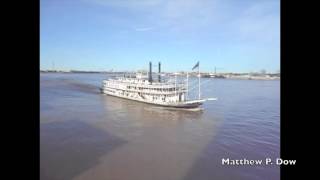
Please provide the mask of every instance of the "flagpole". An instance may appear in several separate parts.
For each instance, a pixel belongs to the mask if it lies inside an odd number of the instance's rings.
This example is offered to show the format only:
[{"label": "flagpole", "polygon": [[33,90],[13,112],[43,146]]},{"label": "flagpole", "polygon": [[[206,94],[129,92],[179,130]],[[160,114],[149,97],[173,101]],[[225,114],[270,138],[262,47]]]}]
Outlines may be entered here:
[{"label": "flagpole", "polygon": [[199,89],[198,97],[200,101],[200,62],[198,66],[198,70],[199,82],[198,80],[199,84],[199,88],[198,91]]},{"label": "flagpole", "polygon": [[176,99],[177,90],[176,92],[177,86],[177,74],[175,72],[175,97]]},{"label": "flagpole", "polygon": [[189,90],[188,85],[189,87],[188,82],[189,76],[188,75],[188,71],[187,74],[187,88],[186,86],[187,91],[187,95],[186,100],[188,99],[188,92]]}]

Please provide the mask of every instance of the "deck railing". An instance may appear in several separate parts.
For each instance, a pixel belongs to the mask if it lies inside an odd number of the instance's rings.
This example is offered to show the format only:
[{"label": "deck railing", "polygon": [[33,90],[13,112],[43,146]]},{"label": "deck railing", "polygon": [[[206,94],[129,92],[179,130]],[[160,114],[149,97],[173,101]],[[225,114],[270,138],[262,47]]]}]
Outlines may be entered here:
[{"label": "deck railing", "polygon": [[148,94],[166,95],[169,95],[177,93],[177,94],[180,93],[185,93],[188,91],[184,88],[181,88],[176,91],[172,90],[174,91],[169,91],[153,90],[147,89],[141,90],[135,89],[131,89],[118,87],[106,86],[108,88],[113,89],[126,91],[131,92],[143,93]]},{"label": "deck railing", "polygon": [[128,85],[133,86],[139,88],[157,89],[166,89],[178,87],[176,88],[182,88],[186,87],[186,84],[184,83],[177,83],[175,87],[175,83],[158,83],[146,84],[130,82],[115,80],[109,80],[107,81],[123,85]]}]

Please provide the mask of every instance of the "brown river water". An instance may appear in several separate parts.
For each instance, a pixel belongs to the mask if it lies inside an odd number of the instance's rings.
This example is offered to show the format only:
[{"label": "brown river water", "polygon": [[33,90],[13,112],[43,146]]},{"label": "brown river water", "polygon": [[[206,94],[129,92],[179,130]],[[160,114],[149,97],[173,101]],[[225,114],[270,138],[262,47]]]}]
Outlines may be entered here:
[{"label": "brown river water", "polygon": [[206,79],[207,83],[202,86],[202,93],[204,97],[217,97],[219,101],[208,101],[203,106],[203,111],[196,112],[173,110],[100,94],[99,89],[102,80],[108,77],[104,74],[49,74],[40,74],[40,180],[183,180],[242,179],[246,180],[255,179],[280,179],[280,168],[276,165],[222,165],[222,158],[239,159],[253,159],[278,158],[280,150],[280,81],[272,81],[240,80],[218,79]]}]

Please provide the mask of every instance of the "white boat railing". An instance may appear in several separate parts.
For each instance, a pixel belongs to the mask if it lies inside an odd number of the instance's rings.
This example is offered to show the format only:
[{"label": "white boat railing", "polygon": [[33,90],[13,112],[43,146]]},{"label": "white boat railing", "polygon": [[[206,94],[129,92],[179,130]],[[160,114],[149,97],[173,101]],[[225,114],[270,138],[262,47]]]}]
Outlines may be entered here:
[{"label": "white boat railing", "polygon": [[125,85],[129,85],[140,88],[157,89],[165,89],[178,87],[176,88],[182,88],[186,87],[186,84],[184,83],[177,83],[176,87],[175,84],[169,83],[158,83],[146,84],[130,82],[114,80],[106,80],[106,82],[111,82],[113,83]]},{"label": "white boat railing", "polygon": [[185,93],[188,91],[185,89],[180,89],[176,91],[165,91],[149,90],[150,89],[146,90],[142,90],[132,89],[117,87],[105,86],[108,88],[113,89],[126,91],[131,92],[143,93],[148,94],[166,95],[169,95],[177,93]]}]

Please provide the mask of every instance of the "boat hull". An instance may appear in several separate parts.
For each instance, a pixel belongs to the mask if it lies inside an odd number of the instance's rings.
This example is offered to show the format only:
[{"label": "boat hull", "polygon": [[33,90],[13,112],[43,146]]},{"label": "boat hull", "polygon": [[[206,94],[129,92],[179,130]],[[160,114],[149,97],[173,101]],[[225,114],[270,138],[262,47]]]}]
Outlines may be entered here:
[{"label": "boat hull", "polygon": [[174,108],[178,108],[189,109],[198,108],[204,103],[201,103],[205,100],[195,101],[188,101],[176,103],[158,103],[147,101],[142,99],[138,99],[129,97],[116,94],[108,93],[102,91],[102,89],[101,88],[102,93],[106,95],[108,95],[125,99],[141,102],[158,106]]}]

